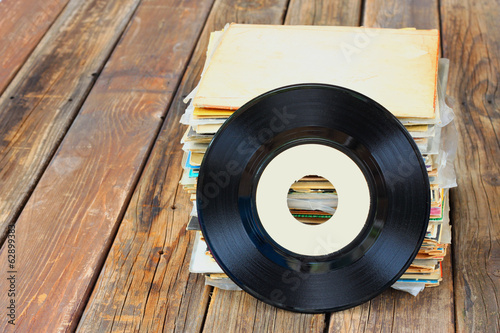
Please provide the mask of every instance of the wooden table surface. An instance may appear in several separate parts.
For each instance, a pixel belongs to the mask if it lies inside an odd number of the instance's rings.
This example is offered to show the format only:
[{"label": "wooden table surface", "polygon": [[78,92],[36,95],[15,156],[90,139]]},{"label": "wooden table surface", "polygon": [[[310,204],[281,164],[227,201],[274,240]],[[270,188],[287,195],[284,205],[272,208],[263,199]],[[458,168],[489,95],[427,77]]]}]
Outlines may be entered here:
[{"label": "wooden table surface", "polygon": [[[0,299],[0,331],[37,332],[79,331],[84,332],[128,331],[169,332],[359,332],[363,331],[402,332],[499,332],[500,262],[500,186],[499,169],[500,91],[500,5],[498,1],[424,0],[420,1],[370,0],[238,0],[1,0],[0,5]],[[454,107],[459,135],[456,164],[458,187],[451,191],[451,216],[453,227],[453,244],[445,262],[443,284],[425,290],[416,297],[390,289],[371,301],[346,311],[318,315],[292,313],[271,307],[244,293],[219,290],[204,285],[204,277],[187,272],[194,235],[185,230],[192,205],[180,185],[182,156],[180,138],[186,128],[178,123],[185,106],[182,101],[199,80],[210,32],[222,28],[227,22],[252,23],[434,28],[441,29],[441,55],[450,59],[450,74],[447,92]],[[9,308],[11,300],[15,300],[15,325],[9,324]]]}]

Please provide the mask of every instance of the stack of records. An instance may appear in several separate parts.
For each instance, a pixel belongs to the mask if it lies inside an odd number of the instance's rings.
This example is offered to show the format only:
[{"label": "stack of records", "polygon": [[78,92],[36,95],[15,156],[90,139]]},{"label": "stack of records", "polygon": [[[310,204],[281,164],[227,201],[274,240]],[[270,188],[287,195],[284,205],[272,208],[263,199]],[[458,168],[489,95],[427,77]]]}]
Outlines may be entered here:
[{"label": "stack of records", "polygon": [[[184,154],[182,165],[184,173],[180,183],[190,195],[194,205],[188,229],[198,231],[190,266],[191,272],[207,274],[207,283],[227,289],[237,289],[211,257],[197,223],[196,208],[196,193],[197,177],[204,154],[216,132],[234,111],[253,98],[278,87],[301,83],[321,83],[342,86],[359,92],[377,101],[399,119],[413,138],[421,153],[428,172],[432,201],[427,234],[417,257],[394,287],[412,292],[427,286],[437,286],[442,278],[442,262],[451,239],[447,189],[455,185],[452,157],[456,143],[444,126],[452,121],[452,112],[444,102],[449,61],[439,58],[439,34],[437,30],[395,29],[372,29],[360,27],[282,26],[232,24],[211,34],[206,60],[200,83],[185,101],[189,104],[180,122],[188,126],[182,139]],[[304,223],[321,223],[329,219],[335,212],[337,201],[335,189],[326,179],[310,174],[292,185],[288,195],[288,205],[294,217]],[[400,173],[404,176],[404,164]]]}]

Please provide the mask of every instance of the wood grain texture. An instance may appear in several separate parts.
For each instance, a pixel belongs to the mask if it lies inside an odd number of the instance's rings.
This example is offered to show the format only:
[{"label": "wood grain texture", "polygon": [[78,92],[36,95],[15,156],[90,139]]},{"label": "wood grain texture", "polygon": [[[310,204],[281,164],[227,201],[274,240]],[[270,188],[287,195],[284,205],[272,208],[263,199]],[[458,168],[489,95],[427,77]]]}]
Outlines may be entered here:
[{"label": "wood grain texture", "polygon": [[68,0],[55,0],[41,1],[31,0],[27,1],[11,0],[2,0],[0,6],[0,95],[4,90],[22,65],[68,2]]},{"label": "wood grain texture", "polygon": [[364,13],[362,17],[362,25],[370,27],[399,28],[414,27],[420,29],[439,29],[439,20],[438,1],[434,0],[408,0],[404,1],[392,0],[365,0]]},{"label": "wood grain texture", "polygon": [[[139,0],[112,1],[100,0],[87,1],[75,0],[70,2],[0,98],[0,189],[0,240],[4,237],[8,225],[14,223],[21,210],[72,122],[85,98],[127,24]],[[78,147],[82,149],[89,143],[83,138]]]},{"label": "wood grain texture", "polygon": [[331,314],[329,325],[329,332],[406,332],[410,333],[417,332],[454,332],[453,319],[453,303],[449,301],[452,297],[453,283],[450,255],[444,260],[443,281],[439,287],[427,288],[416,297],[400,291],[389,289],[370,301],[354,308]]},{"label": "wood grain texture", "polygon": [[350,26],[358,26],[360,22],[361,0],[349,1],[322,1],[300,0],[291,0],[289,6],[286,17],[285,24],[294,25],[327,25]]},{"label": "wood grain texture", "polygon": [[[78,328],[82,332],[121,330],[133,328],[170,331],[200,331],[208,305],[208,297],[196,302],[190,301],[190,306],[186,307],[189,298],[195,298],[197,294],[186,292],[192,287],[200,293],[204,283],[203,275],[189,274],[187,264],[192,251],[187,245],[193,240],[192,235],[185,230],[191,206],[189,197],[178,183],[182,173],[181,163],[182,151],[180,141],[185,128],[178,123],[186,107],[182,100],[195,86],[199,80],[203,66],[210,32],[222,29],[227,22],[246,22],[265,23],[282,21],[284,10],[284,2],[266,2],[249,4],[242,1],[216,1],[212,9],[182,82],[177,92],[155,146],[123,220],[93,293]],[[222,307],[233,308],[233,303],[222,301]],[[211,319],[216,328],[224,323]],[[248,314],[239,312],[235,315],[245,318]],[[165,251],[157,260],[157,251]],[[212,289],[205,288],[203,295]],[[171,284],[175,280],[176,290]],[[261,316],[265,316],[261,309]]]},{"label": "wood grain texture", "polygon": [[286,311],[266,304],[256,299],[243,291],[228,291],[215,288],[213,294],[204,328],[204,332],[323,332],[324,328],[324,315],[318,315],[302,314]]},{"label": "wood grain texture", "polygon": [[[429,288],[416,297],[390,289],[366,304],[330,315],[304,315],[283,311],[267,305],[242,292],[230,292],[204,286],[203,276],[187,273],[193,235],[184,230],[190,206],[189,198],[178,185],[181,153],[179,141],[183,128],[177,123],[185,107],[181,100],[198,82],[210,31],[221,29],[226,22],[281,22],[286,12],[286,24],[318,24],[432,28],[439,27],[438,1],[366,0],[360,17],[361,1],[290,0],[285,12],[286,1],[216,1],[208,21],[204,23],[211,1],[145,1],[72,126],[73,121],[140,0],[104,1],[71,0],[63,11],[65,0],[42,2],[0,0],[0,31],[18,31],[9,35],[7,43],[16,43],[28,49],[4,51],[5,34],[0,34],[0,53],[14,60],[0,62],[0,76],[12,69],[11,81],[0,101],[0,240],[5,236],[6,225],[13,224],[26,203],[17,225],[17,328],[0,321],[1,331],[73,331],[86,305],[79,327],[79,332],[134,331],[219,332],[223,331],[404,332],[449,332],[455,329],[460,332],[500,332],[498,294],[500,287],[500,253],[499,110],[499,3],[492,0],[478,2],[441,0],[443,55],[451,59],[448,95],[452,95],[460,139],[457,162],[458,188],[452,190],[453,252],[445,259],[443,283],[437,288]],[[169,112],[142,175],[142,167],[167,108]],[[192,57],[179,89],[177,85],[188,58]],[[205,28],[191,57],[192,47],[203,24]],[[21,11],[38,23],[32,26],[20,16]],[[6,245],[0,251],[5,274]],[[6,292],[1,292],[0,305],[7,304]],[[49,166],[50,161],[69,128],[68,134]],[[7,290],[5,276],[0,281],[0,290]],[[18,8],[4,15],[5,8]]]},{"label": "wood grain texture", "polygon": [[[443,281],[438,288],[427,288],[416,297],[400,291],[389,289],[371,301],[354,308],[330,315],[329,332],[363,332],[367,331],[388,332],[454,332],[453,280],[452,275],[451,261],[448,255],[444,263],[444,272]],[[395,28],[412,27],[427,29],[439,27],[439,18],[436,1],[429,1],[423,6],[421,2],[411,1],[401,2],[376,0],[365,2],[365,10],[363,16],[363,21],[366,26],[385,27]]]},{"label": "wood grain texture", "polygon": [[500,165],[500,91],[500,32],[499,28],[500,4],[496,1],[446,1],[441,1],[442,33],[444,56],[450,59],[450,74],[447,93],[455,100],[454,110],[459,136],[456,166],[458,187],[452,191],[451,202],[454,231],[453,257],[456,316],[457,330],[461,332],[500,332],[500,180],[499,175]]},{"label": "wood grain texture", "polygon": [[[146,1],[141,3],[127,29],[73,123],[26,205],[16,224],[17,316],[15,330],[22,332],[50,332],[71,331],[75,328],[110,246],[143,166],[186,65],[210,8],[210,2],[188,1]],[[7,263],[7,251],[4,245],[0,252],[0,260]],[[0,304],[8,304],[7,293],[0,293]],[[157,251],[155,256],[145,264],[153,266],[160,256]],[[7,290],[7,279],[0,279],[0,290]],[[2,320],[0,330],[7,331],[11,326]],[[179,252],[166,252],[166,257],[176,257]],[[100,6],[113,6],[104,0]],[[166,210],[163,214],[174,214]]]},{"label": "wood grain texture", "polygon": [[[183,171],[181,164],[183,153],[180,141],[185,129],[179,122],[186,105],[181,101],[194,87],[201,73],[210,30],[205,28],[169,109],[164,123],[140,180],[136,188],[97,282],[78,327],[78,332],[99,332],[141,330],[173,332],[200,331],[208,304],[208,298],[211,288],[204,286],[204,279],[203,275],[189,274],[189,262],[194,234],[186,231],[186,225],[192,205],[187,194],[178,183]],[[206,25],[215,14],[213,9]],[[204,18],[199,18],[199,24],[205,23]],[[208,7],[211,3],[207,2],[204,7]]]}]

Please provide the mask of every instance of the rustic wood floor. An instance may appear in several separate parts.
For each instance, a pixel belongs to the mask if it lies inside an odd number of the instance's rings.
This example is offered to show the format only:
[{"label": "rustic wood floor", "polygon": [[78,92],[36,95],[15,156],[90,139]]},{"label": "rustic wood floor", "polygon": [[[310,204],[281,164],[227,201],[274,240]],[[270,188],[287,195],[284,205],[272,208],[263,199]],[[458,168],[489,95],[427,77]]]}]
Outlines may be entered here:
[{"label": "rustic wood floor", "polygon": [[[0,5],[0,272],[1,332],[123,331],[176,332],[359,332],[363,331],[404,332],[499,332],[500,262],[500,184],[499,169],[500,91],[500,3],[494,0],[473,1],[431,0],[412,1],[378,0],[233,0],[1,0]],[[178,121],[185,108],[182,99],[193,89],[200,76],[210,31],[222,28],[227,22],[434,28],[441,29],[442,55],[451,60],[448,93],[453,101],[459,135],[457,163],[458,187],[451,191],[453,245],[445,263],[444,281],[440,287],[427,289],[416,298],[390,289],[366,304],[339,313],[310,315],[281,311],[258,301],[243,292],[228,292],[204,286],[204,278],[187,272],[193,236],[185,230],[191,205],[188,197],[179,187],[181,155],[180,139],[184,129]],[[15,271],[16,326],[8,323],[9,288],[8,270]],[[9,266],[9,241],[15,235],[15,266]]]}]

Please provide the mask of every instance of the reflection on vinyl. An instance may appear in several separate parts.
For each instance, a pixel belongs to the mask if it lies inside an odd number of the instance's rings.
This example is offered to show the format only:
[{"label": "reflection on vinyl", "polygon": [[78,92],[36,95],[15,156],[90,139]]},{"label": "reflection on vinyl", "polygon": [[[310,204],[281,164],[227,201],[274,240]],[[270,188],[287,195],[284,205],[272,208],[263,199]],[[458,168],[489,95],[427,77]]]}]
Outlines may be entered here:
[{"label": "reflection on vinyl", "polygon": [[[260,300],[284,309],[310,313],[336,311],[358,305],[374,297],[390,286],[402,275],[417,253],[427,229],[430,207],[429,183],[426,169],[416,145],[406,130],[392,114],[370,98],[346,88],[317,84],[301,84],[276,89],[254,99],[243,106],[229,118],[215,136],[207,151],[200,169],[197,187],[197,208],[201,229],[214,258],[228,276],[244,290]],[[315,197],[316,203],[335,202],[335,207],[312,211],[297,210],[294,217],[286,203],[290,190],[296,198]],[[302,184],[313,184],[311,189],[304,190],[295,184],[300,179],[305,179]],[[322,223],[307,223],[317,216],[323,217]],[[305,217],[302,223],[297,216]],[[322,184],[330,184],[322,190]]]}]

